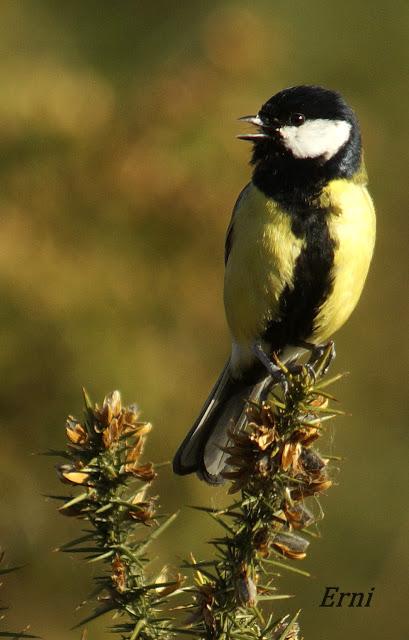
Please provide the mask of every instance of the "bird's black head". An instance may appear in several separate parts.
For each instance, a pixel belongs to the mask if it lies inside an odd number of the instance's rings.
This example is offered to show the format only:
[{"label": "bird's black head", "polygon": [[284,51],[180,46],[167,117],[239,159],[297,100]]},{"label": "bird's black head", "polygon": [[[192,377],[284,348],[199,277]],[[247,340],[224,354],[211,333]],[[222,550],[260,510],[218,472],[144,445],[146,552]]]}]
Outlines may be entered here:
[{"label": "bird's black head", "polygon": [[361,141],[359,127],[355,114],[339,93],[317,86],[308,86],[304,85],[283,90],[269,99],[255,116],[246,116],[241,119],[257,127],[257,133],[238,136],[254,143],[252,162],[255,166],[253,181],[265,193],[273,197],[282,191],[313,189],[334,178],[349,178],[358,171],[361,161]]}]

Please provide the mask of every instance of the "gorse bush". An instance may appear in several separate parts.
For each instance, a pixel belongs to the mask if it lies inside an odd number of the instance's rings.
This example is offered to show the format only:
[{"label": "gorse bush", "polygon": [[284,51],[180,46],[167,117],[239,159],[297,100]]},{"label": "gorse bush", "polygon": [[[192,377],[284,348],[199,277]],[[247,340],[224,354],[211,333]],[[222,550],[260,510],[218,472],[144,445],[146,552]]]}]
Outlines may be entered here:
[{"label": "gorse bush", "polygon": [[62,503],[59,508],[61,514],[79,519],[85,523],[84,535],[60,547],[61,551],[84,553],[89,563],[101,563],[104,568],[95,576],[94,611],[78,624],[84,624],[104,614],[112,614],[111,630],[127,640],[165,638],[188,635],[206,640],[227,639],[248,639],[295,640],[300,638],[299,613],[278,617],[271,612],[271,603],[291,597],[278,592],[277,571],[286,570],[308,577],[307,572],[292,564],[306,557],[310,537],[316,534],[311,528],[322,515],[322,508],[313,508],[319,496],[331,487],[331,457],[320,454],[316,447],[328,421],[340,412],[329,405],[333,397],[326,388],[339,377],[328,379],[323,374],[331,357],[330,346],[312,370],[304,365],[292,372],[283,367],[286,388],[273,387],[261,403],[247,405],[243,430],[232,432],[226,450],[228,467],[224,473],[233,502],[219,512],[201,505],[194,508],[206,513],[220,525],[222,535],[209,541],[213,553],[210,559],[198,560],[191,555],[180,568],[171,572],[166,566],[155,576],[149,569],[151,545],[173,521],[177,514],[166,517],[157,512],[157,499],[149,493],[157,472],[152,463],[142,461],[143,445],[152,425],[141,420],[136,406],[123,407],[118,390],[107,396],[101,406],[92,404],[86,392],[84,417],[81,421],[69,416],[66,424],[67,448],[60,453],[65,461],[57,467],[60,479],[74,490],[70,495],[57,497]]},{"label": "gorse bush", "polygon": [[63,454],[66,461],[57,467],[61,481],[79,489],[81,493],[64,498],[59,510],[65,516],[76,517],[86,522],[88,528],[82,536],[60,547],[61,551],[84,553],[90,563],[103,563],[107,569],[95,577],[96,588],[93,594],[98,603],[96,609],[79,624],[83,624],[111,611],[116,620],[112,630],[128,638],[169,638],[169,623],[162,610],[167,597],[180,587],[180,578],[170,579],[165,568],[156,578],[149,577],[145,568],[149,560],[147,552],[149,546],[171,522],[175,516],[165,519],[156,511],[156,499],[148,494],[148,487],[157,475],[151,463],[142,464],[140,460],[146,436],[151,428],[151,424],[140,421],[136,406],[123,407],[119,392],[115,391],[104,399],[102,406],[92,405],[86,393],[84,418],[80,421],[70,416],[66,424],[68,443],[67,449]]}]

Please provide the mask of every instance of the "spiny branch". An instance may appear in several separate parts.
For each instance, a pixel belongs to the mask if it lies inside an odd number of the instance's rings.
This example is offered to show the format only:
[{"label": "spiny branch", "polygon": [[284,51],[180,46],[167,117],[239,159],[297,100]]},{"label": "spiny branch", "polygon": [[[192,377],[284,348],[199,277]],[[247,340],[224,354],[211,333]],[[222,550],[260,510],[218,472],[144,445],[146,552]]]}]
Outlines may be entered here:
[{"label": "spiny branch", "polygon": [[229,443],[225,450],[228,467],[223,475],[230,483],[229,493],[240,495],[229,507],[220,511],[204,509],[223,529],[223,535],[210,541],[214,551],[214,559],[206,562],[196,562],[193,557],[184,565],[193,569],[195,577],[192,602],[185,607],[188,615],[182,628],[184,632],[206,640],[234,638],[240,640],[269,638],[284,640],[299,640],[298,614],[277,621],[271,614],[266,617],[262,606],[291,596],[278,593],[275,579],[277,570],[287,569],[304,575],[309,574],[291,565],[291,561],[300,561],[306,557],[309,542],[306,538],[317,517],[308,504],[310,497],[318,497],[331,487],[330,460],[318,453],[316,446],[328,420],[341,413],[328,405],[332,397],[325,389],[335,379],[323,381],[321,376],[332,354],[330,345],[316,365],[315,374],[309,367],[299,367],[296,372],[290,372],[281,364],[285,377],[285,393],[273,388],[262,403],[248,404],[245,427],[238,433],[231,429]]},{"label": "spiny branch", "polygon": [[152,427],[149,423],[141,421],[136,406],[123,407],[119,392],[115,391],[104,399],[102,407],[92,404],[86,392],[84,392],[85,410],[82,422],[69,415],[66,425],[68,444],[63,454],[66,461],[57,468],[61,481],[80,491],[73,495],[58,497],[62,502],[59,510],[62,515],[79,518],[87,523],[84,535],[60,547],[61,551],[70,553],[77,552],[85,554],[89,563],[102,563],[107,569],[95,577],[97,605],[94,611],[80,622],[79,626],[108,613],[123,620],[114,624],[112,630],[131,640],[138,638],[145,640],[168,639],[172,634],[168,617],[163,611],[167,598],[180,589],[182,576],[169,577],[166,567],[156,577],[148,576],[146,569],[149,558],[147,552],[150,545],[173,521],[177,514],[167,518],[157,513],[157,498],[148,494],[148,490],[156,475],[153,464],[140,462],[145,440]]}]

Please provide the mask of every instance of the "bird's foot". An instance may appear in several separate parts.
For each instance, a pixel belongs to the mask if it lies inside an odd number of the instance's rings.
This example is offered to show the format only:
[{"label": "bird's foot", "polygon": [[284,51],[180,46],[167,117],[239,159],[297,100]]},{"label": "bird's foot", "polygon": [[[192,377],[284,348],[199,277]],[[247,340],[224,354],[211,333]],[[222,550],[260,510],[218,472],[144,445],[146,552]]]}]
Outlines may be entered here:
[{"label": "bird's foot", "polygon": [[288,374],[295,374],[300,373],[303,369],[311,377],[313,386],[317,382],[318,378],[326,374],[332,362],[336,356],[335,345],[332,340],[326,343],[317,345],[304,342],[299,345],[311,351],[310,358],[306,364],[299,364],[295,361],[290,362],[285,365],[281,364],[277,364],[273,362],[261,343],[256,342],[253,347],[253,353],[266,369],[271,378],[271,386],[280,385],[283,391],[284,395],[287,395],[289,387],[288,378]]},{"label": "bird's foot", "polygon": [[261,344],[257,342],[253,347],[253,352],[254,354],[264,367],[265,367],[271,378],[271,386],[276,386],[274,385],[279,384],[282,388],[284,395],[287,395],[288,391],[287,370],[283,367],[281,367],[274,363],[266,352]]}]

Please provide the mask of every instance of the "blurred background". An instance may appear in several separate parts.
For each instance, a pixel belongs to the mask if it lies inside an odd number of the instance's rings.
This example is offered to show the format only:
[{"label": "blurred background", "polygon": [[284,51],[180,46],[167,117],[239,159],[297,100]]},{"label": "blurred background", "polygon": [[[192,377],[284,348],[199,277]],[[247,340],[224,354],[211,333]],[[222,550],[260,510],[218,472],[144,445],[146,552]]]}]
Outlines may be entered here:
[{"label": "blurred background", "polygon": [[[62,518],[43,494],[60,492],[51,459],[35,455],[42,450],[64,446],[66,414],[82,415],[81,384],[99,401],[113,388],[121,389],[125,402],[137,402],[155,428],[145,455],[157,461],[169,460],[201,406],[230,349],[222,304],[224,234],[237,194],[249,178],[249,146],[234,139],[242,129],[235,119],[256,109],[280,88],[300,83],[318,83],[340,90],[355,108],[361,120],[372,192],[378,211],[378,236],[375,259],[361,303],[349,323],[337,337],[338,357],[332,371],[351,371],[350,376],[337,384],[336,394],[352,417],[340,418],[330,434],[329,449],[345,458],[334,489],[322,501],[326,517],[320,524],[321,540],[314,541],[303,567],[313,572],[310,580],[290,574],[279,584],[297,597],[276,607],[277,615],[303,607],[302,626],[306,640],[406,638],[408,519],[404,491],[407,487],[408,367],[408,178],[408,61],[409,6],[407,2],[336,0],[226,2],[100,1],[2,0],[0,7],[0,364],[1,368],[0,541],[10,564],[24,564],[25,568],[7,578],[0,597],[12,605],[8,627],[21,628],[30,621],[33,632],[47,639],[70,640],[80,634],[68,630],[85,613],[73,611],[90,591],[93,570],[77,558],[52,553],[53,548],[80,533],[78,523]],[[185,509],[156,551],[163,561],[176,564],[191,551],[203,559],[208,553],[204,541],[213,531],[207,518]],[[187,504],[223,505],[225,489],[208,489],[194,477],[176,478],[164,467],[157,488],[165,512]],[[319,609],[325,586],[336,586],[345,591],[375,591],[371,609]],[[92,640],[106,638],[107,619],[89,629]]]}]

